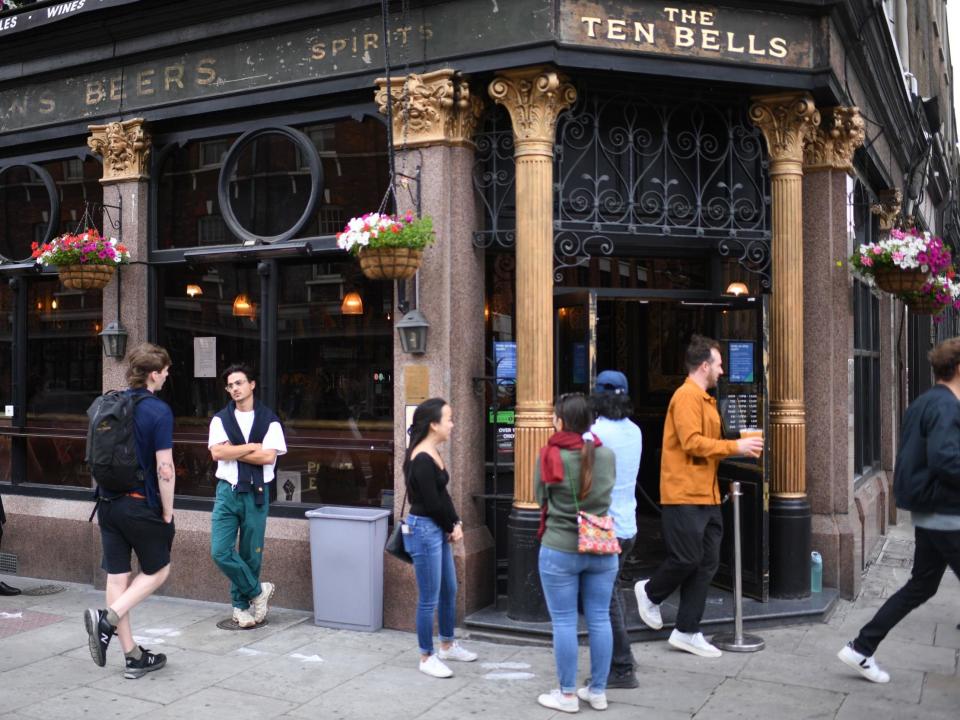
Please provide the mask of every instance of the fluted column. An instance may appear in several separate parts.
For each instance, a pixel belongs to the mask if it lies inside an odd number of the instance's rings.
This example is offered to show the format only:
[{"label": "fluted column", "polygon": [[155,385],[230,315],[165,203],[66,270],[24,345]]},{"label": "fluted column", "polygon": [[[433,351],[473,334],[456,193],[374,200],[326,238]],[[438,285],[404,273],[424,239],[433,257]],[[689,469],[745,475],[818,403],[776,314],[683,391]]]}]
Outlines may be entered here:
[{"label": "fluted column", "polygon": [[[819,124],[819,115],[809,94],[793,93],[754,98],[749,117],[762,131],[766,139],[770,158],[772,210],[772,294],[770,322],[770,369],[769,388],[771,448],[771,495],[780,508],[771,507],[771,582],[774,592],[789,596],[802,596],[809,593],[809,573],[805,579],[786,566],[809,567],[810,526],[810,507],[806,499],[805,474],[805,437],[806,433],[803,382],[803,254],[802,187],[804,142],[813,128]],[[788,526],[795,528],[784,535],[779,534]],[[776,514],[788,507],[785,517]],[[777,589],[778,572],[782,581]],[[781,527],[774,527],[779,522],[786,523]]]},{"label": "fluted column", "polygon": [[515,141],[517,226],[516,230],[517,400],[515,447],[514,504],[510,524],[510,570],[508,578],[509,615],[517,619],[542,619],[544,611],[536,567],[536,531],[537,506],[534,499],[533,476],[537,454],[552,432],[553,376],[553,150],[557,116],[575,102],[576,90],[552,68],[542,66],[503,71],[489,85],[489,95],[506,108],[511,117]]}]

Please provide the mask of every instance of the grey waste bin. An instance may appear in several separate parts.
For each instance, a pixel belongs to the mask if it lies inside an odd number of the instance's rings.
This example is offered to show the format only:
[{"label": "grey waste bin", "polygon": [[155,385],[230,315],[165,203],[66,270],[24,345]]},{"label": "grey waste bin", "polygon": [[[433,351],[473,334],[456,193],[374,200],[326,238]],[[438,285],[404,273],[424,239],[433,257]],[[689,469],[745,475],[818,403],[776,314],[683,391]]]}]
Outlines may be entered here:
[{"label": "grey waste bin", "polygon": [[383,557],[387,534],[387,519],[392,511],[375,508],[325,506],[305,512],[310,521],[311,562],[315,625],[366,631],[378,631],[383,626]]}]

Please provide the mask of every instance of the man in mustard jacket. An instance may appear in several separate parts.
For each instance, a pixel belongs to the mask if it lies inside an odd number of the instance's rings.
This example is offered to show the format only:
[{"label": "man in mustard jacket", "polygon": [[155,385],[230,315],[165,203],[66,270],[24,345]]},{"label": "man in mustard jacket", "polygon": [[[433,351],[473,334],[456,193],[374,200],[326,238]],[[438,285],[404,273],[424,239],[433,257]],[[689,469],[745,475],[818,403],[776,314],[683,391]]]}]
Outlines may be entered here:
[{"label": "man in mustard jacket", "polygon": [[662,446],[661,477],[662,528],[668,555],[650,579],[637,582],[635,588],[641,619],[654,630],[663,627],[659,605],[679,587],[680,601],[675,627],[668,641],[674,647],[704,657],[719,657],[722,653],[702,636],[700,625],[709,585],[718,567],[720,546],[723,530],[717,472],[720,459],[735,455],[759,456],[763,446],[761,437],[723,440],[721,421],[715,400],[707,391],[715,387],[723,371],[718,342],[695,334],[684,354],[688,375],[682,386],[675,391],[666,414]]}]

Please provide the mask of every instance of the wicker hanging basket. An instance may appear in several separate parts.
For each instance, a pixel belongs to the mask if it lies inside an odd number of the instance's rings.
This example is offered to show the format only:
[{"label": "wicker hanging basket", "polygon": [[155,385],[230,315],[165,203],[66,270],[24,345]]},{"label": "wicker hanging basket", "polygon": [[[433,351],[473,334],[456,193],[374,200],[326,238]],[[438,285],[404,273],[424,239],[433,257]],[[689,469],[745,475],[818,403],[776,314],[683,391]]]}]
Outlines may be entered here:
[{"label": "wicker hanging basket", "polygon": [[879,268],[874,273],[874,281],[880,289],[892,294],[901,295],[920,291],[929,278],[929,273],[918,269],[907,270],[896,268]]},{"label": "wicker hanging basket", "polygon": [[927,296],[915,296],[906,300],[906,303],[911,312],[918,315],[935,315],[942,311],[944,306],[932,298]]},{"label": "wicker hanging basket", "polygon": [[109,283],[115,273],[115,266],[111,265],[79,265],[63,266],[59,268],[59,274],[61,281],[65,287],[78,290],[93,289],[102,289]]},{"label": "wicker hanging basket", "polygon": [[409,279],[415,275],[421,263],[423,251],[419,249],[397,247],[367,248],[361,250],[359,254],[359,260],[362,272],[367,278],[375,280],[394,280]]}]

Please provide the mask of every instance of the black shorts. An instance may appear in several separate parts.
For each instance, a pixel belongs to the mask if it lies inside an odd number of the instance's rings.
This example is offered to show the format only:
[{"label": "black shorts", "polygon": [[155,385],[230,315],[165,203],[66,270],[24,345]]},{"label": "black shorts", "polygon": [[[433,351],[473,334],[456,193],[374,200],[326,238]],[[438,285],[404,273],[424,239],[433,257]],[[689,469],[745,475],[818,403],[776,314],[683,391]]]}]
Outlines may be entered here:
[{"label": "black shorts", "polygon": [[98,510],[98,520],[101,532],[102,548],[102,568],[109,574],[123,574],[131,571],[131,550],[136,552],[141,571],[149,575],[154,574],[169,564],[171,549],[175,533],[174,523],[164,523],[161,511],[151,508],[145,500],[129,496],[122,496],[111,501],[101,500]]}]

